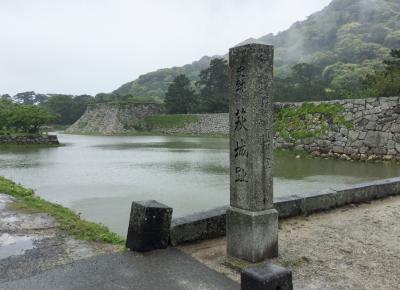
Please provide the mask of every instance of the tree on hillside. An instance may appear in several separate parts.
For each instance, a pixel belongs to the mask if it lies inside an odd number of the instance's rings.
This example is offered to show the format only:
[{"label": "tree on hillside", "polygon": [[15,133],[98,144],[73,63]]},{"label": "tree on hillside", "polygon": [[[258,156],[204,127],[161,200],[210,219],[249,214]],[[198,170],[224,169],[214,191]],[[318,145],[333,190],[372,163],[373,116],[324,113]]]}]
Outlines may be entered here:
[{"label": "tree on hillside", "polygon": [[177,76],[169,86],[166,94],[165,101],[166,108],[169,113],[182,114],[186,114],[192,111],[194,107],[195,103],[195,95],[194,91],[191,86],[190,80],[183,74]]},{"label": "tree on hillside", "polygon": [[396,72],[396,71],[400,71],[400,49],[392,49],[390,55],[391,57],[392,58],[384,61],[383,62],[386,67],[386,69],[387,73]]},{"label": "tree on hillside", "polygon": [[210,62],[210,66],[206,69],[201,71],[199,76],[200,80],[196,84],[200,90],[200,99],[199,110],[203,112],[210,112],[214,113],[219,112],[228,112],[229,108],[229,87],[228,64],[225,59],[216,58]]},{"label": "tree on hillside", "polygon": [[386,97],[395,96],[400,94],[400,49],[395,49],[391,51],[391,59],[385,60],[383,63],[386,69],[376,71],[375,73],[367,76],[365,83],[367,96],[374,97]]},{"label": "tree on hillside", "polygon": [[33,91],[27,91],[29,92],[24,92],[16,94],[13,98],[17,103],[25,105],[37,105],[41,103],[43,103],[47,100],[47,96],[43,94],[37,94]]},{"label": "tree on hillside", "polygon": [[79,119],[86,109],[87,105],[93,101],[93,97],[87,95],[77,96],[75,97],[70,95],[54,94],[49,97],[47,101],[43,106],[46,110],[55,116],[54,123],[58,125],[68,125],[72,124]]},{"label": "tree on hillside", "polygon": [[321,77],[321,73],[317,67],[313,65],[305,63],[300,63],[291,67],[290,76],[281,78],[277,77],[275,78],[274,83],[275,101],[299,101],[322,100],[326,97],[326,84]]},{"label": "tree on hillside", "polygon": [[12,100],[12,97],[8,94],[4,94],[0,96],[0,99],[3,100]]}]

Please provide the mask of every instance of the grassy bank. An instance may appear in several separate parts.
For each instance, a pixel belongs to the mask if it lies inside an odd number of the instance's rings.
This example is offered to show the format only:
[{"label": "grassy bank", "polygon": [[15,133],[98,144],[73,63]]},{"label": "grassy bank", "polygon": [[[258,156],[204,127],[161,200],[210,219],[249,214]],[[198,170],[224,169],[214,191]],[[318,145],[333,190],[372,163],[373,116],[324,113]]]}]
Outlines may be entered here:
[{"label": "grassy bank", "polygon": [[106,226],[83,220],[75,213],[71,210],[54,203],[48,202],[37,196],[33,190],[25,188],[1,176],[0,177],[0,193],[7,194],[16,198],[16,202],[14,203],[14,207],[32,213],[47,213],[56,219],[59,224],[59,228],[65,231],[70,235],[75,238],[88,241],[93,241],[124,245],[124,239],[115,233],[111,232]]}]

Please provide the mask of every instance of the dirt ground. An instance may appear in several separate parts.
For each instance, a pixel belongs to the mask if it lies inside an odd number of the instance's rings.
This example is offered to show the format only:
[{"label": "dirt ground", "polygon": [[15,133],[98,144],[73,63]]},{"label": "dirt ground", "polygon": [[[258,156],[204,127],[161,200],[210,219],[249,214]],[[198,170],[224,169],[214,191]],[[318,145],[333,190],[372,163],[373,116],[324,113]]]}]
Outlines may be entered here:
[{"label": "dirt ground", "polygon": [[[400,196],[397,196],[360,205],[353,205],[322,213],[314,214],[307,217],[298,217],[280,221],[279,229],[279,258],[270,261],[293,270],[294,289],[330,289],[334,290],[347,289],[357,290],[362,289],[374,290],[381,289],[393,290],[400,289]],[[222,238],[183,246],[179,248],[203,263],[237,281],[241,280],[239,270],[234,270],[226,264],[226,240]]]},{"label": "dirt ground", "polygon": [[120,251],[120,247],[106,244],[80,241],[70,237],[58,229],[56,221],[50,216],[46,214],[29,214],[15,211],[12,207],[13,198],[4,194],[0,194],[0,283],[32,276],[36,274],[54,267],[60,265],[106,253]]}]

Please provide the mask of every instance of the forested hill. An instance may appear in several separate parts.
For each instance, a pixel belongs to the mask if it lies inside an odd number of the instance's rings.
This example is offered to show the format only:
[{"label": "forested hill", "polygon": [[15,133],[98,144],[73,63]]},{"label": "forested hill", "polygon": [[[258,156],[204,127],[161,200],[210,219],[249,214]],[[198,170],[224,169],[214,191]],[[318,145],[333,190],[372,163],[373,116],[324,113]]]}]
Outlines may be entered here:
[{"label": "forested hill", "polygon": [[[369,73],[382,64],[382,59],[388,57],[391,48],[400,48],[400,0],[333,0],[328,6],[321,11],[313,14],[304,21],[295,23],[287,30],[274,35],[268,34],[257,39],[256,41],[275,45],[275,72],[276,76],[283,78],[290,74],[291,67],[296,64],[306,62],[314,65],[328,84],[333,88],[338,87],[342,88],[347,86],[352,87],[358,84]],[[142,75],[135,81],[125,84],[113,92],[122,95],[128,94],[140,97],[156,96],[163,98],[168,86],[178,74],[186,74],[190,80],[196,81],[200,71],[208,66],[211,59],[210,57],[204,57],[200,60],[184,66],[160,70]],[[252,42],[251,39],[244,42]]]}]

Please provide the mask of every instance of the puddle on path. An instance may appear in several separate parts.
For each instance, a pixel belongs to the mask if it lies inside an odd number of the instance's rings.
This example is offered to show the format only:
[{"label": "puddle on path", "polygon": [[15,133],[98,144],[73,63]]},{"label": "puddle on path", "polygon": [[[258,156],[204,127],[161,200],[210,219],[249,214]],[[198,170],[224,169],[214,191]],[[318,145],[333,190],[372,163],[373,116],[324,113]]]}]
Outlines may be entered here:
[{"label": "puddle on path", "polygon": [[17,216],[7,216],[2,219],[4,223],[14,223],[19,221],[20,219],[17,218]]},{"label": "puddle on path", "polygon": [[12,202],[13,200],[10,196],[3,194],[0,193],[0,211],[4,211],[2,210],[6,209],[8,203]]},{"label": "puddle on path", "polygon": [[0,236],[0,260],[3,259],[13,256],[18,255],[23,255],[26,251],[34,248],[34,241],[37,240],[37,237],[29,236],[24,236],[12,235],[5,233],[1,235]]}]

